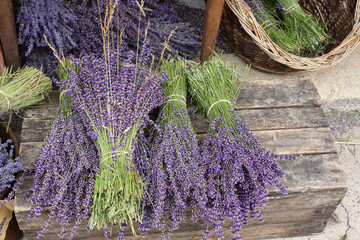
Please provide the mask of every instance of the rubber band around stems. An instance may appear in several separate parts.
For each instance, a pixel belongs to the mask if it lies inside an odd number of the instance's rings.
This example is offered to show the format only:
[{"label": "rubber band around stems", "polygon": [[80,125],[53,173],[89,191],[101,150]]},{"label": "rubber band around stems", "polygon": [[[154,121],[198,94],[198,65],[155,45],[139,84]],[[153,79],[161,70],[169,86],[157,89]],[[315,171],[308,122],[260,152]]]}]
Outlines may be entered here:
[{"label": "rubber band around stems", "polygon": [[0,94],[2,94],[5,98],[7,102],[8,108],[9,111],[11,109],[11,105],[10,101],[6,95],[2,90],[0,90]]},{"label": "rubber band around stems", "polygon": [[298,5],[300,4],[293,4],[293,5],[286,9],[283,9],[288,13],[289,13],[295,9],[301,6]]},{"label": "rubber band around stems", "polygon": [[207,115],[209,115],[212,108],[218,103],[222,102],[226,102],[230,104],[231,106],[232,104],[229,100],[223,99],[218,101],[217,101],[211,105],[208,111]]}]

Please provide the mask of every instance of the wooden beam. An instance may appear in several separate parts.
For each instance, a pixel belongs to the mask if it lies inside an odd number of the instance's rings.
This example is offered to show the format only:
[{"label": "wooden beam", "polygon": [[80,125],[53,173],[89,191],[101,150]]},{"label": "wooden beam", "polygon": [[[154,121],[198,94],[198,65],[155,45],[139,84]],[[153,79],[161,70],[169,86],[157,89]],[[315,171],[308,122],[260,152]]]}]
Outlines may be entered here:
[{"label": "wooden beam", "polygon": [[3,55],[1,41],[0,42],[0,75],[2,75],[4,67],[5,67],[5,64]]},{"label": "wooden beam", "polygon": [[17,41],[16,31],[14,15],[12,1],[10,0],[0,0],[0,36],[5,63],[6,66],[13,66],[13,70],[16,70],[20,66],[20,62],[19,51]]},{"label": "wooden beam", "polygon": [[225,0],[208,0],[206,3],[206,12],[205,17],[204,30],[202,38],[202,45],[200,59],[200,63],[202,63],[206,61],[211,57],[213,52],[212,51],[215,47],[216,40],[218,33],[223,9]]}]

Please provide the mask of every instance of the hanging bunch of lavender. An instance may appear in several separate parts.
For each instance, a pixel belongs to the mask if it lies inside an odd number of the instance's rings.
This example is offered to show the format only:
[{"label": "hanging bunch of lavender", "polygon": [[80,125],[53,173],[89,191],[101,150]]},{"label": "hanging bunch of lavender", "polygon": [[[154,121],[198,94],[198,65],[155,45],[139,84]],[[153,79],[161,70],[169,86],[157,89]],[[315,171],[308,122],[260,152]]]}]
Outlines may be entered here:
[{"label": "hanging bunch of lavender", "polygon": [[145,170],[146,174],[146,189],[143,201],[143,220],[139,227],[144,233],[152,228],[156,228],[162,231],[162,237],[165,238],[165,230],[171,232],[179,227],[179,223],[186,218],[186,210],[190,208],[193,212],[193,220],[195,221],[197,217],[199,209],[203,209],[206,203],[205,194],[205,183],[202,170],[199,166],[199,151],[197,138],[189,117],[186,106],[186,65],[185,61],[177,60],[171,60],[162,64],[162,70],[168,74],[169,80],[163,84],[164,94],[168,99],[163,105],[157,121],[158,128],[153,131],[150,138],[152,142],[150,153],[150,161],[144,160],[141,162],[149,162],[148,169]]},{"label": "hanging bunch of lavender", "polygon": [[231,229],[235,239],[240,239],[241,227],[246,224],[249,216],[261,219],[261,214],[259,208],[264,207],[267,201],[266,197],[268,187],[276,186],[285,194],[285,189],[279,180],[283,175],[279,165],[276,160],[277,156],[261,147],[255,136],[246,126],[236,114],[233,107],[238,94],[235,82],[237,78],[234,69],[224,64],[218,55],[203,65],[192,69],[189,78],[190,89],[200,109],[209,120],[210,126],[206,137],[201,146],[201,163],[205,170],[208,203],[203,215],[207,227],[213,227],[218,237],[223,237],[222,226],[226,218],[235,221]]},{"label": "hanging bunch of lavender", "polygon": [[[8,188],[10,189],[11,187],[12,182],[15,181],[15,174],[23,170],[23,167],[21,162],[20,162],[18,157],[17,156],[14,160],[13,158],[14,152],[14,145],[12,145],[12,141],[13,140],[9,139],[4,143],[0,144],[0,194]],[[0,141],[1,143],[1,138]]]},{"label": "hanging bunch of lavender", "polygon": [[144,184],[133,160],[138,130],[147,125],[150,121],[148,114],[151,110],[162,103],[162,91],[160,84],[166,80],[166,75],[162,74],[161,76],[152,75],[138,64],[131,63],[134,53],[127,62],[120,62],[117,53],[112,52],[103,58],[98,58],[94,56],[85,56],[81,59],[72,59],[75,67],[70,73],[68,91],[64,94],[72,99],[72,106],[81,116],[88,128],[88,133],[96,144],[100,157],[100,170],[96,175],[96,179],[91,216],[89,223],[90,228],[96,227],[105,228],[109,225],[127,223],[134,232],[133,221],[141,221],[140,210],[140,202],[143,196]]},{"label": "hanging bunch of lavender", "polygon": [[[59,108],[43,145],[33,163],[35,173],[34,174],[32,186],[29,191],[30,198],[32,205],[31,211],[28,216],[28,221],[38,218],[43,210],[48,207],[50,208],[49,219],[44,222],[43,230],[38,233],[38,237],[42,237],[52,220],[58,222],[61,227],[60,237],[64,237],[69,232],[69,239],[72,239],[80,223],[84,220],[88,220],[90,216],[95,182],[95,176],[99,169],[99,158],[95,145],[87,135],[87,129],[80,117],[71,107],[71,99],[63,93],[67,90],[63,84],[61,95]],[[65,69],[71,66],[69,61],[63,61],[64,66],[60,66],[61,78],[60,83],[64,84],[68,82],[69,71]],[[68,228],[73,223],[72,229]]]},{"label": "hanging bunch of lavender", "polygon": [[299,56],[310,57],[315,57],[322,54],[325,46],[331,42],[331,38],[326,34],[325,29],[314,16],[307,13],[302,9],[297,0],[244,0],[250,7],[254,15],[258,22],[267,33],[273,41],[285,50]]}]

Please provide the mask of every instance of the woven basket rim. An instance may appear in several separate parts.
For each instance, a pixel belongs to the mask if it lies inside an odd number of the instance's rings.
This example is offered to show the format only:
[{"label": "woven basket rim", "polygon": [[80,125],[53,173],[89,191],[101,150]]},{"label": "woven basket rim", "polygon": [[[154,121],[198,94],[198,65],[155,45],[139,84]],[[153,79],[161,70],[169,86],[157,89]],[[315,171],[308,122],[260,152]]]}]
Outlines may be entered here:
[{"label": "woven basket rim", "polygon": [[272,59],[291,68],[301,70],[317,70],[332,66],[342,61],[348,54],[352,52],[360,42],[360,0],[357,0],[356,5],[353,28],[351,31],[341,43],[329,52],[320,56],[312,58],[306,57],[301,57],[288,52],[283,49],[272,40],[258,22],[247,3],[243,0],[226,0],[226,3],[235,15],[243,28],[259,48],[263,51]]}]

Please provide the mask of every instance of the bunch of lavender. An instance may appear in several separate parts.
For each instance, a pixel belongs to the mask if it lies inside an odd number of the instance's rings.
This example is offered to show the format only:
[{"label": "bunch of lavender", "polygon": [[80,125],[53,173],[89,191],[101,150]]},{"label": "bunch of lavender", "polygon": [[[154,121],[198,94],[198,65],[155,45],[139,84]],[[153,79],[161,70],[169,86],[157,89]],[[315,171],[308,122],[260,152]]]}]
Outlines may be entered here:
[{"label": "bunch of lavender", "polygon": [[7,188],[11,188],[11,183],[16,180],[15,179],[15,174],[23,170],[23,167],[21,162],[19,162],[19,158],[17,156],[14,160],[13,158],[14,150],[14,145],[11,145],[12,142],[10,138],[6,142],[1,144],[0,147],[0,193],[4,191]]},{"label": "bunch of lavender", "polygon": [[[275,8],[282,13],[282,22],[285,27],[289,29],[286,30],[296,33],[296,39],[299,45],[298,50],[295,54],[300,55],[313,57],[323,53],[324,47],[331,42],[331,38],[327,34],[325,31],[325,27],[318,22],[321,21],[303,10],[299,4],[299,0],[277,0],[277,3],[275,3]],[[327,24],[323,22],[322,24]]]},{"label": "bunch of lavender", "polygon": [[[88,220],[90,216],[95,182],[95,176],[99,169],[99,158],[95,145],[87,135],[87,130],[79,115],[71,108],[71,99],[62,92],[58,111],[52,123],[51,128],[45,141],[33,163],[35,172],[32,186],[29,191],[30,198],[32,205],[31,211],[28,216],[28,221],[38,218],[44,209],[50,207],[49,220],[44,222],[43,230],[38,233],[38,237],[42,237],[53,219],[59,223],[62,229],[58,236],[62,237],[69,233],[69,239],[72,239],[78,227],[82,220]],[[61,78],[68,78],[68,73],[62,66]],[[73,223],[72,229],[68,228]]]},{"label": "bunch of lavender", "polygon": [[202,170],[199,166],[199,151],[197,138],[189,117],[186,106],[186,61],[172,60],[162,64],[162,70],[168,74],[169,80],[163,84],[164,94],[168,99],[163,105],[157,122],[158,128],[151,133],[152,144],[150,152],[150,160],[142,160],[142,162],[149,162],[146,172],[146,189],[143,201],[143,220],[139,227],[144,234],[149,230],[154,227],[162,231],[162,237],[165,238],[165,230],[171,232],[179,227],[179,223],[186,218],[186,209],[192,209],[193,213],[193,220],[195,221],[197,217],[199,209],[203,209],[206,203],[205,192],[205,183]]},{"label": "bunch of lavender", "polygon": [[[93,53],[98,56],[102,56],[102,33],[100,24],[105,13],[108,1],[89,0],[71,1],[57,0],[53,1],[47,0],[20,0],[17,15],[17,21],[19,28],[18,40],[20,47],[23,62],[28,65],[38,67],[42,64],[47,75],[55,76],[53,71],[55,60],[44,38],[46,36],[50,44],[58,53],[66,55],[71,54],[79,57],[82,53],[88,54]],[[122,35],[122,44],[125,51],[133,50],[138,47],[135,39],[138,39],[139,28],[145,29],[150,21],[148,35],[155,59],[159,59],[164,45],[165,38],[168,38],[169,34],[176,29],[167,45],[166,55],[170,53],[177,53],[192,58],[196,57],[201,45],[201,33],[204,11],[186,6],[175,0],[164,1],[160,0],[146,0],[142,9],[143,17],[139,18],[139,6],[135,0],[119,0],[119,6],[114,14],[114,23],[111,30],[113,35]],[[145,32],[141,31],[141,39],[145,39]],[[127,55],[123,54],[123,58]]]},{"label": "bunch of lavender", "polygon": [[300,6],[297,0],[244,0],[250,7],[259,24],[263,27],[272,40],[285,50],[299,56],[305,56],[315,57],[322,53],[325,46],[332,41],[326,33],[324,28],[315,17],[305,12]]},{"label": "bunch of lavender", "polygon": [[277,156],[261,147],[255,136],[246,126],[235,113],[233,107],[239,91],[235,88],[236,74],[234,70],[222,62],[218,55],[203,65],[193,69],[189,76],[189,81],[194,98],[204,115],[209,119],[210,125],[208,134],[201,145],[201,163],[205,170],[208,203],[202,215],[208,228],[212,225],[218,237],[223,237],[222,226],[226,218],[235,221],[231,228],[235,239],[240,239],[241,227],[246,224],[249,216],[258,218],[262,220],[259,208],[264,207],[267,201],[266,197],[268,187],[276,186],[285,194],[286,192],[279,179],[284,175],[276,160]]},{"label": "bunch of lavender", "polygon": [[19,45],[23,45],[26,49],[24,54],[26,57],[30,55],[35,47],[48,47],[43,35],[46,35],[47,39],[57,52],[62,53],[67,53],[71,49],[78,47],[73,37],[75,30],[81,27],[78,23],[78,19],[73,8],[67,2],[69,1],[57,0],[19,0],[20,9],[17,12],[18,34],[18,41]]},{"label": "bunch of lavender", "polygon": [[7,68],[5,67],[3,72],[0,76],[0,114],[4,113],[11,110],[18,111],[22,108],[37,104],[38,104],[45,99],[52,87],[52,84],[50,79],[44,75],[41,71],[34,68],[27,66],[18,70],[13,73],[11,68]]},{"label": "bunch of lavender", "polygon": [[96,144],[100,159],[98,172],[96,178],[91,215],[89,222],[90,227],[105,228],[109,225],[127,223],[134,232],[133,221],[141,221],[140,210],[140,202],[143,196],[144,183],[133,161],[136,142],[138,131],[151,122],[148,115],[150,111],[162,103],[162,90],[160,84],[167,79],[166,74],[152,75],[138,64],[132,64],[134,54],[130,55],[128,62],[121,62],[117,53],[111,52],[103,58],[98,58],[92,55],[72,60],[74,66],[70,72],[69,80],[61,85],[67,90],[64,94],[72,99],[72,106],[79,114],[87,126],[89,135]]}]

